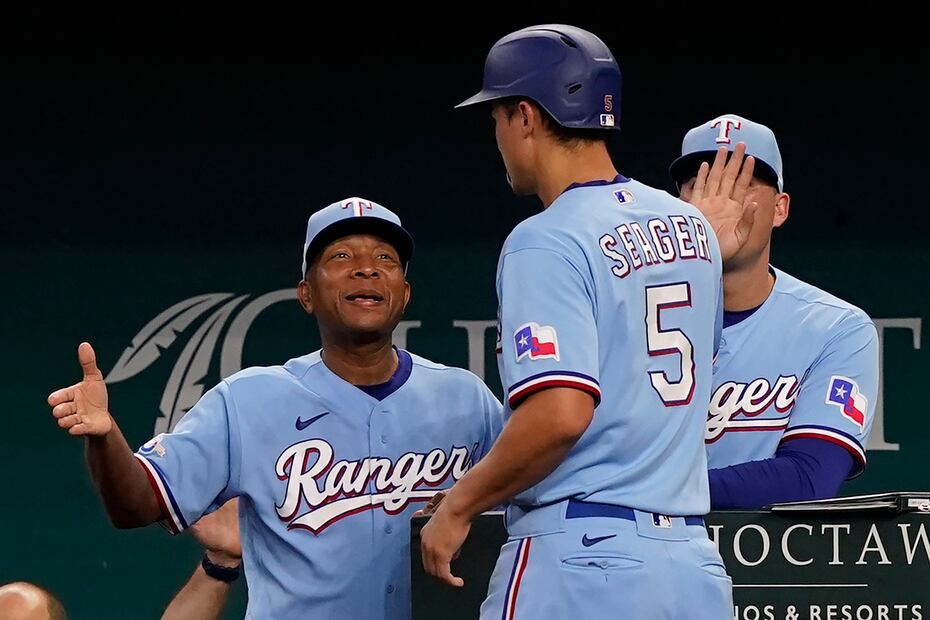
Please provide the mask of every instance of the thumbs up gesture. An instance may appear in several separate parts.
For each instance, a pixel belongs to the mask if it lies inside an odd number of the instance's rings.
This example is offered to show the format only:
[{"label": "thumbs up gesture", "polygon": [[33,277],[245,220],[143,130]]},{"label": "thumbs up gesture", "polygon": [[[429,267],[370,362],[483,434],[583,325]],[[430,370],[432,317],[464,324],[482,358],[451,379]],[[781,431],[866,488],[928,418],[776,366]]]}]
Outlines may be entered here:
[{"label": "thumbs up gesture", "polygon": [[58,390],[49,395],[48,402],[52,409],[52,414],[57,420],[60,427],[67,430],[70,435],[104,436],[113,428],[113,422],[108,409],[108,395],[102,374],[96,364],[95,352],[89,343],[84,342],[78,346],[78,358],[83,371],[83,378],[80,382],[69,387]]}]

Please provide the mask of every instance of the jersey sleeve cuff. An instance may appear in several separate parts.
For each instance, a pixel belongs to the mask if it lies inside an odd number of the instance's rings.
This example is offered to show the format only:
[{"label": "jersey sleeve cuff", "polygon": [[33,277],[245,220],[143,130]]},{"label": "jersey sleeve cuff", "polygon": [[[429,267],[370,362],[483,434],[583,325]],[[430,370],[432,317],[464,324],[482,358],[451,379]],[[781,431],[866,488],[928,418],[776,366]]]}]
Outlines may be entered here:
[{"label": "jersey sleeve cuff", "polygon": [[596,379],[584,374],[570,371],[550,371],[537,374],[522,380],[510,387],[508,391],[508,402],[511,410],[515,409],[522,401],[532,394],[542,390],[554,387],[568,387],[578,389],[588,393],[594,398],[595,406],[599,405],[601,396],[599,385]]},{"label": "jersey sleeve cuff", "polygon": [[846,479],[855,478],[864,472],[866,465],[866,451],[855,437],[843,431],[829,427],[814,425],[804,425],[790,428],[783,434],[780,444],[793,439],[808,438],[820,439],[841,446],[851,453],[854,458],[856,466]]},{"label": "jersey sleeve cuff", "polygon": [[177,534],[188,527],[165,479],[158,467],[147,458],[138,454],[134,454],[147,476],[152,487],[164,517],[162,522],[172,534]]}]

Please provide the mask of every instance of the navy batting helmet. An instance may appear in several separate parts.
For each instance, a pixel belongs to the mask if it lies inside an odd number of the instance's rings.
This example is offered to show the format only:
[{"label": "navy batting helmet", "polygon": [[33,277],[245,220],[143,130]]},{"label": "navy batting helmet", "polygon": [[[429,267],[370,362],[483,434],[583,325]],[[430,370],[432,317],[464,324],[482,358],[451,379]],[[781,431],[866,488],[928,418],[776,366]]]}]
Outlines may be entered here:
[{"label": "navy batting helmet", "polygon": [[621,73],[611,51],[595,34],[573,26],[554,24],[528,27],[512,33],[502,38],[491,48],[485,63],[483,86],[480,92],[455,107],[461,107],[508,97],[524,97],[533,101],[546,111],[556,122],[567,128],[590,129],[619,129]]}]

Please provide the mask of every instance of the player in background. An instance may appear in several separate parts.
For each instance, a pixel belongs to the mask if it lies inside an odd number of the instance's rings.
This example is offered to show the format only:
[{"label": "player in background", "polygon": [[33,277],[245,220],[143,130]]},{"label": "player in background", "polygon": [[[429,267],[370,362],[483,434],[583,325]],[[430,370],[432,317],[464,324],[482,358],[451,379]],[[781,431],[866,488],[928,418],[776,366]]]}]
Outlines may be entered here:
[{"label": "player in background", "polygon": [[218,620],[228,599],[233,583],[239,576],[242,559],[242,549],[238,523],[238,499],[234,498],[215,511],[203,517],[193,524],[190,529],[197,542],[204,548],[203,558],[188,581],[167,606],[161,620]]},{"label": "player in background", "polygon": [[451,488],[421,533],[424,569],[449,584],[463,584],[449,569],[477,514],[509,499],[506,520],[509,539],[501,551],[480,618],[694,618],[724,619],[733,617],[731,582],[702,522],[710,503],[703,436],[722,301],[720,249],[707,221],[692,205],[617,173],[604,142],[619,123],[620,71],[609,48],[592,33],[566,25],[543,25],[516,31],[497,41],[486,58],[482,91],[460,105],[483,104],[494,120],[496,139],[514,193],[539,196],[544,210],[517,225],[504,244],[497,272],[501,342],[498,364],[506,396],[507,425],[489,455]]},{"label": "player in background", "polygon": [[[878,380],[878,339],[875,327],[864,311],[770,265],[771,236],[788,218],[791,199],[784,189],[782,159],[774,134],[769,128],[737,115],[723,115],[691,129],[683,139],[681,156],[670,165],[670,173],[683,198],[699,208],[715,228],[726,226],[720,234],[723,251],[724,321],[708,415],[706,437],[710,475],[711,504],[713,509],[757,509],[773,503],[825,498],[836,496],[843,481],[862,473],[866,462],[865,447],[872,423]],[[751,182],[728,196],[721,193],[728,156],[741,142],[755,163]],[[745,243],[735,250],[724,239],[733,229],[727,225],[750,203],[757,205],[754,224]]]},{"label": "player in background", "polygon": [[67,620],[67,615],[63,606],[51,593],[36,585],[25,582],[14,582],[0,586],[0,617],[4,620]]},{"label": "player in background", "polygon": [[410,615],[409,524],[414,508],[461,477],[484,454],[500,429],[500,405],[481,380],[467,371],[438,365],[392,346],[391,336],[410,297],[405,273],[414,242],[393,212],[368,200],[349,198],[326,207],[309,217],[297,298],[307,313],[316,316],[323,349],[278,366],[244,369],[207,392],[170,434],[158,435],[133,454],[108,409],[107,392],[90,345],[82,342],[77,353],[85,375],[82,382],[49,395],[53,415],[70,435],[84,436],[89,469],[111,521],[119,528],[144,526],[159,520],[176,533],[232,498],[239,497],[239,526],[249,591],[249,617],[255,620],[301,620],[308,617],[406,620]]}]

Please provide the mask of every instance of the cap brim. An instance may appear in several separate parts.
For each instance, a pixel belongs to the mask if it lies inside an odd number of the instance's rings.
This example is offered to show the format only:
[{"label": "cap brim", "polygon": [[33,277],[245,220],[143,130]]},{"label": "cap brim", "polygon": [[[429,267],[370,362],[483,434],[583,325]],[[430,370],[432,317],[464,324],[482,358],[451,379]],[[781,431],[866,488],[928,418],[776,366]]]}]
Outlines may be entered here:
[{"label": "cap brim", "polygon": [[308,268],[316,256],[326,245],[339,238],[355,234],[372,234],[382,238],[393,246],[397,251],[402,264],[406,265],[413,256],[414,244],[412,237],[404,228],[387,220],[377,217],[354,217],[337,221],[321,230],[306,250],[305,259]]},{"label": "cap brim", "polygon": [[[706,162],[713,164],[717,151],[699,151],[680,156],[669,165],[669,176],[679,189],[681,184],[696,175],[701,163]],[[755,158],[754,175],[778,187],[778,176],[772,167],[762,160]]]}]

